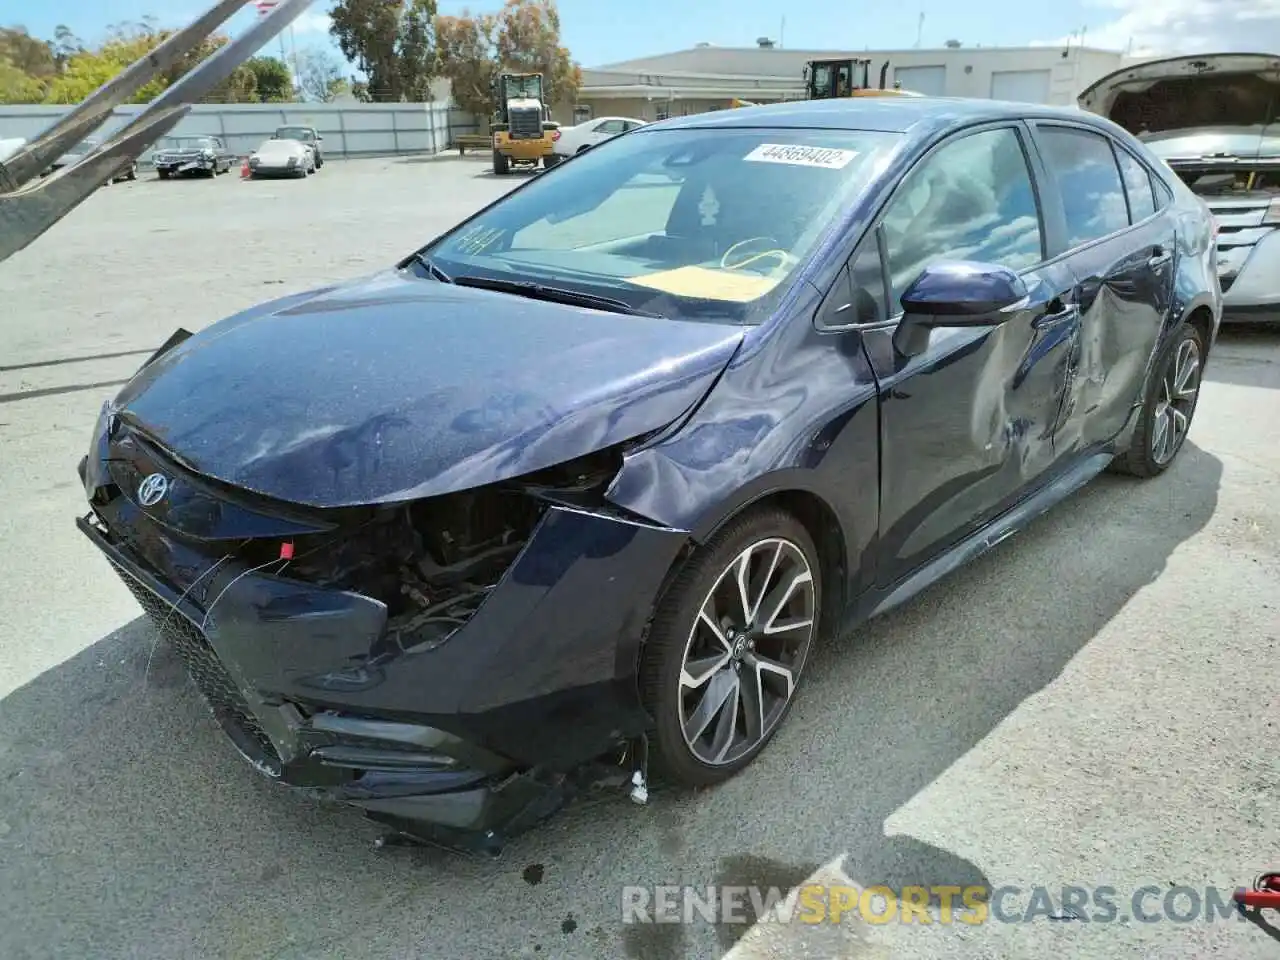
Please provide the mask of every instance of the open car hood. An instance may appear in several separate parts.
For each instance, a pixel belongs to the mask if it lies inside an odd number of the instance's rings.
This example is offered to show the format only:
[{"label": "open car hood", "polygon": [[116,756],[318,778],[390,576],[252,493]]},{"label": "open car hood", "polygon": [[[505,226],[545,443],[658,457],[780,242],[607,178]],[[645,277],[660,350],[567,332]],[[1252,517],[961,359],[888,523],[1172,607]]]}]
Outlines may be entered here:
[{"label": "open car hood", "polygon": [[402,501],[471,488],[541,470],[646,434],[675,420],[703,398],[739,346],[741,327],[614,314],[425,280],[393,270],[353,283],[269,303],[219,322],[174,347],[143,367],[115,399],[115,411],[186,467],[205,476],[286,502],[319,508]]},{"label": "open car hood", "polygon": [[1167,160],[1222,156],[1245,157],[1280,154],[1276,130],[1271,126],[1280,96],[1280,56],[1260,53],[1225,53],[1154,60],[1125,67],[1098,80],[1079,95],[1078,106],[1106,117],[1143,139],[1156,154]]}]

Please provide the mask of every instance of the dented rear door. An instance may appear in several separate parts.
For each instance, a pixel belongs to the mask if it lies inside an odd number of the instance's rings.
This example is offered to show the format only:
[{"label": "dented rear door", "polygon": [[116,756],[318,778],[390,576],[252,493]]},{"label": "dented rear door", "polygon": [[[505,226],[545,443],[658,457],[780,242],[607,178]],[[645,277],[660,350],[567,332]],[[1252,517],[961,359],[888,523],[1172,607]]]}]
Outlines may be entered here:
[{"label": "dented rear door", "polygon": [[1083,450],[1111,440],[1120,432],[1141,395],[1146,373],[1171,304],[1176,240],[1173,222],[1163,209],[1165,196],[1155,190],[1148,167],[1123,146],[1097,130],[1064,123],[1037,122],[1034,136],[1048,173],[1058,189],[1047,194],[1049,202],[1058,204],[1063,234],[1060,245],[1077,283],[1073,296],[1080,310],[1080,343],[1071,360],[1071,409],[1065,411],[1058,444],[1065,452]]}]

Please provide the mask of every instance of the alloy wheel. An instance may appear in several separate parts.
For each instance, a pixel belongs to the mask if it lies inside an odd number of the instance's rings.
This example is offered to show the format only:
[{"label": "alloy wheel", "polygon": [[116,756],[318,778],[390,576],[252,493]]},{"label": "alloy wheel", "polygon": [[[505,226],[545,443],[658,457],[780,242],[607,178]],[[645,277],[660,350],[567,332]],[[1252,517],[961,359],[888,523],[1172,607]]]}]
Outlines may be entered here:
[{"label": "alloy wheel", "polygon": [[1151,436],[1152,459],[1159,465],[1167,464],[1176,455],[1188,433],[1201,382],[1201,356],[1199,347],[1195,339],[1187,338],[1180,343],[1167,367],[1161,386],[1161,392],[1154,409]]},{"label": "alloy wheel", "polygon": [[702,603],[686,643],[680,678],[680,721],[687,746],[700,762],[717,767],[732,764],[764,741],[783,716],[795,690],[816,627],[815,588],[811,566],[804,552],[795,544],[783,538],[767,538],[749,545],[723,570]]}]

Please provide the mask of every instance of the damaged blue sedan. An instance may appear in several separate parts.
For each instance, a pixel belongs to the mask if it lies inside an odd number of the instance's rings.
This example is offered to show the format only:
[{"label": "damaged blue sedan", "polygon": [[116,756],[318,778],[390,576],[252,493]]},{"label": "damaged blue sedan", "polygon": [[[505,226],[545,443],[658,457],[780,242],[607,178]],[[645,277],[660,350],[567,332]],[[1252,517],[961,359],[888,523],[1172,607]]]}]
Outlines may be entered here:
[{"label": "damaged blue sedan", "polygon": [[689,117],[642,127],[536,177],[381,274],[262,304],[192,335],[180,330],[104,408],[80,471],[90,508],[79,522],[182,658],[228,737],[263,775],[353,804],[400,836],[490,852],[586,790],[610,783],[642,800],[650,780],[706,787],[738,774],[764,750],[797,699],[811,654],[997,543],[1107,468],[1153,478],[1170,467],[1187,436],[1221,315],[1213,224],[1204,204],[1136,139],[1108,120],[1076,111],[982,101],[883,98],[782,104]]}]

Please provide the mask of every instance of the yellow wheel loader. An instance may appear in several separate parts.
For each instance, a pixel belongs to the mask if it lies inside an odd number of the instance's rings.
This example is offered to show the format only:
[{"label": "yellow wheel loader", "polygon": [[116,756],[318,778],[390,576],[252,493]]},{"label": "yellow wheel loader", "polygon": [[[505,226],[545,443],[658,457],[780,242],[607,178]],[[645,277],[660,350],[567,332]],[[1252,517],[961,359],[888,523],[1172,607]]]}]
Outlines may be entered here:
[{"label": "yellow wheel loader", "polygon": [[921,94],[896,87],[886,87],[886,83],[889,61],[883,63],[880,70],[878,87],[872,87],[869,73],[871,60],[863,58],[816,60],[808,61],[804,71],[806,99],[833,99],[854,97],[905,96],[918,98]]},{"label": "yellow wheel loader", "polygon": [[493,147],[493,172],[498,175],[505,175],[516,165],[553,167],[560,159],[554,152],[554,144],[560,138],[559,124],[550,120],[550,111],[543,98],[543,75],[506,73],[498,77],[495,84],[496,109],[490,125]]}]

